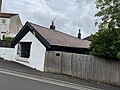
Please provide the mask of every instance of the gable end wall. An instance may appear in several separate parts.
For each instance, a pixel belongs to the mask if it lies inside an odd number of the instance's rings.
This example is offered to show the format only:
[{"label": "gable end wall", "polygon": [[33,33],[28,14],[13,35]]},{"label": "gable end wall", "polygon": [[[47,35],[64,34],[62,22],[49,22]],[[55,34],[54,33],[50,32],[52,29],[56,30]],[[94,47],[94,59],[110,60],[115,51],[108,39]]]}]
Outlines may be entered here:
[{"label": "gable end wall", "polygon": [[26,65],[30,67],[35,68],[41,71],[44,71],[44,65],[45,55],[46,49],[44,45],[43,47],[43,45],[30,31],[18,42],[32,42],[30,52],[30,57],[26,60],[29,62],[25,62],[18,60],[17,49],[18,44],[16,44],[15,48],[15,50],[14,59],[15,57],[14,61],[15,61],[22,64]]}]

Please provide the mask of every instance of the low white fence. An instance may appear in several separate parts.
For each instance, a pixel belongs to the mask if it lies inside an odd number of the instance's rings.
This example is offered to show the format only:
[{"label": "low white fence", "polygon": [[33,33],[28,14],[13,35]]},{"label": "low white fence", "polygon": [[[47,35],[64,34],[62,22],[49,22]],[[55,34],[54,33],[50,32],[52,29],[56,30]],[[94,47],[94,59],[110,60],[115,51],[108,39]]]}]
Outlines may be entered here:
[{"label": "low white fence", "polygon": [[14,48],[10,48],[0,47],[0,57],[5,59],[6,60],[12,61],[14,58]]}]

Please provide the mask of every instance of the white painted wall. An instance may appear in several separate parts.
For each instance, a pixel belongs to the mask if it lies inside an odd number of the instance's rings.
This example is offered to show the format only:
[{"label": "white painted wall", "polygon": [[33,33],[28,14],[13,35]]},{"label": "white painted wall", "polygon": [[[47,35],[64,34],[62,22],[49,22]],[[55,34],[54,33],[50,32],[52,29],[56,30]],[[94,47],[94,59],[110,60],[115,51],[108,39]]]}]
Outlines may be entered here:
[{"label": "white painted wall", "polygon": [[6,60],[13,61],[13,60],[14,56],[13,58],[15,49],[13,48],[8,48],[0,47],[0,57],[5,59]]},{"label": "white painted wall", "polygon": [[[43,47],[43,44],[30,32],[29,32],[19,41],[22,42],[32,42],[30,52],[30,57],[28,59],[20,57],[17,55],[17,49],[18,43],[15,47],[15,50],[14,59],[15,57],[14,61],[28,66],[34,68],[38,69],[36,70],[44,71],[44,67],[45,55],[46,49],[44,45]],[[23,62],[22,59],[23,60],[25,60],[26,61],[27,60],[29,62]],[[20,61],[19,61],[21,58],[22,60]]]},{"label": "white painted wall", "polygon": [[[7,37],[14,37],[22,27],[23,26],[20,19],[19,15],[16,15],[10,18],[2,18],[1,16],[0,20],[0,39],[2,40],[3,39],[3,35],[5,35]],[[5,20],[5,22],[3,25],[2,20]],[[2,32],[7,32],[5,33],[1,33]]]},{"label": "white painted wall", "polygon": [[10,27],[9,25],[10,29],[9,27],[10,34],[9,35],[10,37],[14,37],[19,31],[23,26],[20,19],[19,15],[14,15],[16,16],[11,17],[10,22]]},{"label": "white painted wall", "polygon": [[[10,18],[0,18],[0,40],[1,38],[2,40],[2,36],[5,35],[5,36],[9,34],[9,30],[10,22]],[[5,23],[2,23],[2,20],[5,20]],[[5,33],[1,33],[2,32],[7,32]]]}]

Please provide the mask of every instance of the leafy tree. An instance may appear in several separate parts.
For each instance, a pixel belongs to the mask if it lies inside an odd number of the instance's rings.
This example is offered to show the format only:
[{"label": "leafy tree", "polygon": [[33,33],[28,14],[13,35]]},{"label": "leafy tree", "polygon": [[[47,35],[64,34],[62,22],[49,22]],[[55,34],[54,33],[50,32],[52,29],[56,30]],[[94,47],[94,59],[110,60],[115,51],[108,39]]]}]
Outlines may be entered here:
[{"label": "leafy tree", "polygon": [[94,16],[96,16],[100,17],[102,21],[99,26],[99,28],[103,28],[101,27],[105,28],[109,28],[110,29],[119,27],[120,29],[120,0],[96,0],[96,5],[97,9],[101,10]]},{"label": "leafy tree", "polygon": [[99,26],[99,31],[95,34],[92,36],[91,47],[91,54],[105,57],[110,58],[116,58],[120,59],[120,0],[96,0],[96,6],[100,11],[94,16],[100,17],[101,19],[101,20],[98,26]]}]

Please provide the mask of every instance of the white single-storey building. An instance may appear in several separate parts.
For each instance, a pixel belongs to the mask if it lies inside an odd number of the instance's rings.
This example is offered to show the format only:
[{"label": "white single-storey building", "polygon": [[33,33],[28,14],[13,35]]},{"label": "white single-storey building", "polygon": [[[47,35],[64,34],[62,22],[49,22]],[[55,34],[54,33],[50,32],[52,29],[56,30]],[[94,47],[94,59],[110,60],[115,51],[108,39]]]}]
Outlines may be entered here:
[{"label": "white single-storey building", "polygon": [[[33,68],[35,68],[41,71],[44,71],[45,56],[47,51],[57,51],[74,53],[78,53],[83,54],[88,53],[89,49],[90,41],[84,40],[78,38],[79,36],[78,37],[74,37],[69,35],[56,30],[55,31],[55,26],[53,24],[50,26],[50,30],[49,28],[47,28],[28,22],[26,22],[26,23],[18,33],[11,43],[11,47],[14,48],[15,48],[14,61],[29,66]],[[77,35],[80,35],[80,31],[79,34]]]}]

